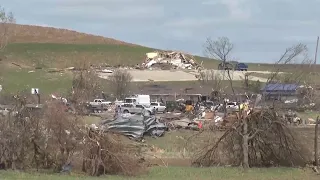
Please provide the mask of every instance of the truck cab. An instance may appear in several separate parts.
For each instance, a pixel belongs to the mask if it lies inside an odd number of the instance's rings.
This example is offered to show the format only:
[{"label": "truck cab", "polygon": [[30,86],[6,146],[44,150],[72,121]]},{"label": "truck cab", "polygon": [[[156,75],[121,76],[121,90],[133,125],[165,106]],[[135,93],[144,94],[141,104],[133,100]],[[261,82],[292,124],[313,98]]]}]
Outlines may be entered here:
[{"label": "truck cab", "polygon": [[248,65],[244,63],[237,63],[236,65],[235,63],[234,70],[237,71],[247,71],[248,69]]}]

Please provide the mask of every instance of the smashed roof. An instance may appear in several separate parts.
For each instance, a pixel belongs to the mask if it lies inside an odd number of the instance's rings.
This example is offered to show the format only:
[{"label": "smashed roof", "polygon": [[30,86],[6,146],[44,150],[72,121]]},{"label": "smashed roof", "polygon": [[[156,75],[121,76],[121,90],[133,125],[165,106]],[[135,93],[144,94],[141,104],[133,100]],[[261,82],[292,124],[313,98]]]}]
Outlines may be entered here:
[{"label": "smashed roof", "polygon": [[268,85],[267,83],[265,87],[260,90],[263,91],[270,92],[273,91],[294,91],[300,86],[297,84],[290,84],[274,83],[269,83]]},{"label": "smashed roof", "polygon": [[202,66],[200,66],[194,59],[193,56],[181,52],[171,51],[154,51],[156,52],[152,52],[146,53],[146,58],[142,65],[145,68],[150,68],[155,65],[158,64],[164,65],[168,65],[168,64],[172,66],[172,68],[189,69],[197,69]]}]

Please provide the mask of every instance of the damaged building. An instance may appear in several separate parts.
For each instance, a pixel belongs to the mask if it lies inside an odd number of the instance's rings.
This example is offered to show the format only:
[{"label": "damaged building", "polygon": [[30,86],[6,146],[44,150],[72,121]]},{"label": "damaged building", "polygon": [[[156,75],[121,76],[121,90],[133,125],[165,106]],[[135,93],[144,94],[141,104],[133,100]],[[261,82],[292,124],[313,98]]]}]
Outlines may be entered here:
[{"label": "damaged building", "polygon": [[160,67],[158,68],[165,69],[178,69],[176,68],[183,69],[198,69],[201,67],[194,59],[191,55],[188,55],[180,52],[170,51],[154,51],[156,52],[152,52],[146,53],[146,58],[142,65],[145,68]]}]

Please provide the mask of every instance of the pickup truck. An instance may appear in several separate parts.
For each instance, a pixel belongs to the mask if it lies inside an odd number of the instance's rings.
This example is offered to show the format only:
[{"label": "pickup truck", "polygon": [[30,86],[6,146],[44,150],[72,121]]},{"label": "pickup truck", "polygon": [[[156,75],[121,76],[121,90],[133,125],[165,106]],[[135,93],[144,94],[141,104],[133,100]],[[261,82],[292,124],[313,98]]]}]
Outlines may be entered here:
[{"label": "pickup truck", "polygon": [[105,101],[104,99],[94,99],[94,101],[93,102],[89,102],[89,104],[93,106],[102,105],[109,105],[113,103],[109,101]]},{"label": "pickup truck", "polygon": [[160,112],[165,113],[166,112],[166,108],[165,104],[158,102],[151,102],[151,108],[153,108],[157,111],[155,112]]},{"label": "pickup truck", "polygon": [[237,63],[236,65],[235,63],[234,70],[237,71],[247,71],[248,69],[248,65],[244,63]]},{"label": "pickup truck", "polygon": [[144,109],[148,111],[149,111],[150,114],[152,114],[153,109],[149,107],[147,107],[143,105],[128,104],[124,104],[122,105],[121,106],[121,112],[125,113],[129,113],[133,114],[138,113],[142,113],[142,112]]},{"label": "pickup truck", "polygon": [[108,109],[108,105],[110,105],[113,103],[109,101],[105,101],[104,99],[94,99],[94,101],[93,102],[89,102],[89,108],[94,112],[100,112],[104,111]]}]

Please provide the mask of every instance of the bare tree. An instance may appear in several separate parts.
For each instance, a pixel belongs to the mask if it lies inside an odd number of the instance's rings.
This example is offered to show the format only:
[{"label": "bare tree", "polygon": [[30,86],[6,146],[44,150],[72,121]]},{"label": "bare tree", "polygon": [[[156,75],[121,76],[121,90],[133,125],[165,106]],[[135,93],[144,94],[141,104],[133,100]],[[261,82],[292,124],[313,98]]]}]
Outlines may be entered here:
[{"label": "bare tree", "polygon": [[86,109],[87,110],[85,102],[102,94],[102,87],[100,79],[94,70],[90,68],[90,62],[86,59],[82,59],[77,63],[75,67],[77,71],[75,73],[74,71],[74,76],[72,82],[72,88],[68,98],[74,107],[73,107],[78,113],[85,114],[87,113]]},{"label": "bare tree", "polygon": [[15,23],[15,19],[13,13],[11,12],[7,12],[1,5],[0,8],[0,51],[4,50],[4,49],[7,45],[12,34],[12,30],[10,28],[10,24]]},{"label": "bare tree", "polygon": [[[70,115],[66,110],[65,105],[58,101],[47,102],[42,108],[29,108],[26,106],[12,110],[9,115],[4,117],[0,115],[0,169],[6,169],[21,170],[25,171],[37,169],[52,169],[56,171],[71,171],[70,166],[76,165],[83,160],[83,171],[90,175],[94,176],[108,174],[134,175],[144,172],[144,165],[139,163],[140,158],[141,146],[122,141],[118,135],[84,125],[82,119],[75,115]],[[13,114],[17,110],[19,111]]]},{"label": "bare tree", "polygon": [[[15,20],[12,12],[7,12],[0,4],[0,63],[3,59],[2,51],[3,51],[9,42],[10,38],[12,34],[12,30],[10,28],[10,24],[15,23]],[[1,72],[3,72],[2,68],[5,68],[0,64],[0,83],[2,82],[2,74]]]},{"label": "bare tree", "polygon": [[234,45],[230,42],[229,38],[225,37],[220,37],[216,40],[212,40],[211,38],[207,38],[205,45],[205,54],[207,57],[216,59],[222,61],[223,68],[225,68],[226,62],[226,61],[230,60],[230,53],[232,52]]},{"label": "bare tree", "polygon": [[[268,82],[279,81],[296,82],[301,81],[307,74],[308,76],[310,71],[304,68],[308,68],[311,62],[307,55],[308,49],[306,45],[300,43],[287,48],[285,51],[275,63],[274,66],[274,70],[271,75],[268,79]],[[283,74],[282,72],[286,70],[285,67],[289,67],[288,68],[287,70],[292,71],[288,74]]]},{"label": "bare tree", "polygon": [[124,98],[129,92],[130,90],[130,84],[133,78],[131,74],[125,70],[118,69],[113,72],[113,74],[108,78],[109,82],[109,85],[112,92],[115,97],[120,99]]},{"label": "bare tree", "polygon": [[214,73],[216,72],[212,70],[208,70],[206,71],[200,71],[199,75],[195,76],[197,77],[199,82],[204,86],[208,86],[212,87],[212,91],[221,91],[222,79],[220,74],[218,73]]}]

